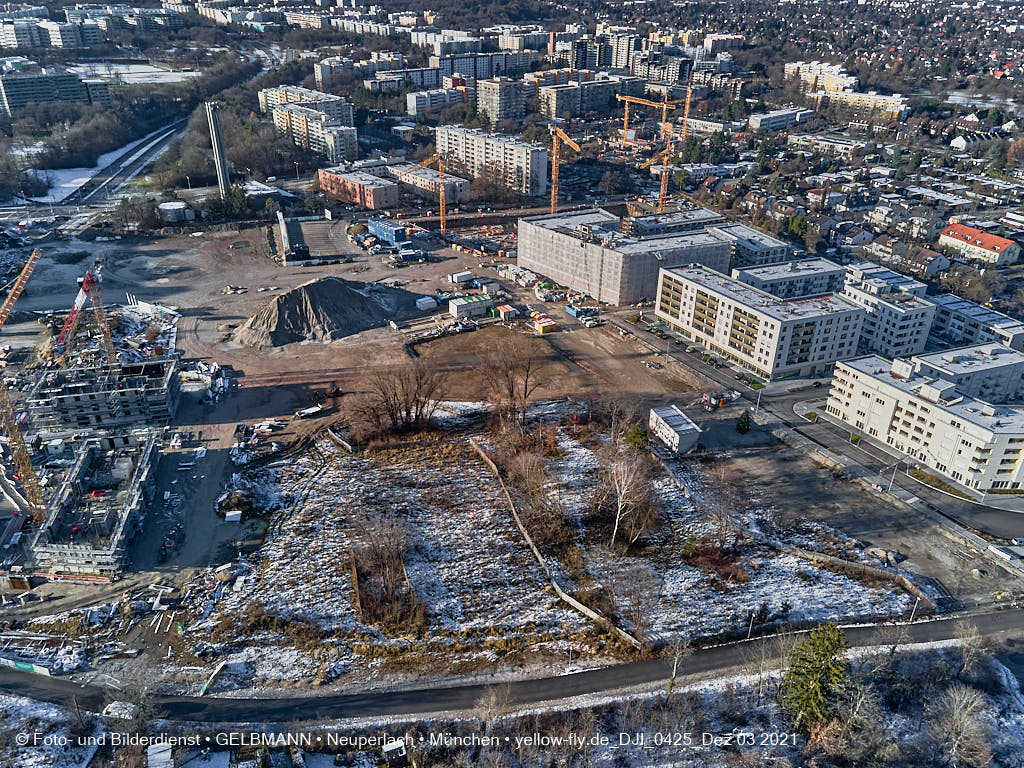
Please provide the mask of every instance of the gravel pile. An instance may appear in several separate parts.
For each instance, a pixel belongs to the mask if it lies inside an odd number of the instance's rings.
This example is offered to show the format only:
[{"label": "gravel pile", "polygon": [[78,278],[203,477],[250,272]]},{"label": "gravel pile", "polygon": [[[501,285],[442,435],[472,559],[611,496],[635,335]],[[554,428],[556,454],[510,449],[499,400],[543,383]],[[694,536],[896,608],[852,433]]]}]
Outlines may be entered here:
[{"label": "gravel pile", "polygon": [[336,277],[324,277],[309,281],[272,299],[233,332],[233,340],[245,346],[261,348],[306,341],[328,342],[381,326],[391,319],[399,320],[414,313],[416,296],[403,290],[346,280]]}]

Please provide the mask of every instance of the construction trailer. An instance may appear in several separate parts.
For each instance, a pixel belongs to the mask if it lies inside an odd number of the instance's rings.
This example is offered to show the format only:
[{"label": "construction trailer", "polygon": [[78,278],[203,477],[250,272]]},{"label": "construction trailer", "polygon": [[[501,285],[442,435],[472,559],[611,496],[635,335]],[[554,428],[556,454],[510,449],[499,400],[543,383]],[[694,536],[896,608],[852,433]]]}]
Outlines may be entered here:
[{"label": "construction trailer", "polygon": [[155,490],[154,470],[159,456],[157,430],[145,428],[122,432],[98,433],[78,442],[68,441],[66,451],[71,463],[61,483],[47,501],[45,520],[32,536],[28,549],[31,566],[36,573],[47,574],[56,578],[82,576],[114,578],[127,567],[127,545],[140,527]]},{"label": "construction trailer", "polygon": [[494,305],[493,299],[482,294],[454,298],[449,301],[449,313],[453,318],[458,319],[486,316]]},{"label": "construction trailer", "polygon": [[36,432],[59,432],[66,429],[93,428],[109,430],[125,429],[138,425],[167,425],[175,414],[181,391],[177,358],[163,357],[130,364],[70,367],[46,370],[40,374],[25,401],[32,430]]},{"label": "construction trailer", "polygon": [[684,454],[696,447],[702,430],[674,404],[651,408],[649,418],[649,425],[650,432],[675,454]]}]

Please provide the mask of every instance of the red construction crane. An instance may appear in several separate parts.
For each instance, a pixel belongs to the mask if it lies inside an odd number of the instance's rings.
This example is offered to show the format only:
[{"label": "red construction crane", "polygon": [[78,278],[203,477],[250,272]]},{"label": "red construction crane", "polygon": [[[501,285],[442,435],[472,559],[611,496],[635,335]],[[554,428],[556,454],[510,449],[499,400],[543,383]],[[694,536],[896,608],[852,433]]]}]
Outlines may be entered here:
[{"label": "red construction crane", "polygon": [[100,330],[102,342],[108,362],[113,363],[117,362],[117,354],[113,344],[104,306],[99,291],[102,263],[97,259],[86,274],[67,318],[53,345],[53,349],[62,360],[67,358],[71,351],[71,346],[81,318],[81,312],[87,300],[91,302],[95,315],[96,323]]}]

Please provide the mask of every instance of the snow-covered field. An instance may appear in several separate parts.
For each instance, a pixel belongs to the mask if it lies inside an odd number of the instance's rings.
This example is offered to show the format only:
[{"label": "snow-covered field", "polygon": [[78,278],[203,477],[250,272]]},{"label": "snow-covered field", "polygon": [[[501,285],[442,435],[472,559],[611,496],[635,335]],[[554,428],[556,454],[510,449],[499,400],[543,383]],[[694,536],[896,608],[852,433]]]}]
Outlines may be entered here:
[{"label": "snow-covered field", "polygon": [[116,64],[91,63],[69,66],[69,70],[78,74],[90,77],[100,77],[117,80],[126,84],[150,84],[183,82],[190,79],[201,76],[202,72],[196,70],[186,71],[173,71],[147,64]]},{"label": "snow-covered field", "polygon": [[[0,694],[0,765],[11,768],[87,768],[98,750],[96,745],[79,746],[78,739],[71,731],[72,714],[59,706],[44,703],[21,697]],[[99,734],[89,726],[79,731],[80,736],[93,736]]]},{"label": "snow-covered field", "polygon": [[157,130],[140,139],[100,156],[93,168],[79,168],[33,171],[39,178],[48,182],[50,186],[47,195],[31,198],[34,202],[49,203],[59,203],[88,182],[101,171],[133,150],[139,149],[125,158],[118,167],[123,167],[137,160],[143,152],[148,150],[168,132],[166,127]]},{"label": "snow-covered field", "polygon": [[[770,518],[770,509],[740,509],[737,515],[738,524],[748,532],[740,560],[749,580],[745,583],[726,581],[684,561],[683,553],[688,541],[710,537],[713,527],[702,505],[690,500],[672,478],[662,472],[653,482],[655,498],[663,511],[663,518],[649,536],[649,546],[642,556],[625,556],[613,552],[599,542],[580,540],[591,579],[612,589],[622,607],[631,601],[625,591],[637,573],[648,573],[657,589],[657,601],[647,610],[648,633],[665,639],[674,635],[705,636],[746,627],[750,613],[764,605],[772,618],[783,617],[791,621],[825,621],[856,617],[867,618],[897,615],[909,609],[914,600],[897,588],[877,588],[819,567],[795,556],[780,553],[758,540],[758,528],[748,520]],[[556,482],[551,491],[568,515],[580,525],[598,483],[599,460],[593,448],[578,442],[561,429],[557,439],[560,457],[547,460]],[[812,536],[806,534],[788,543],[818,549]],[[818,532],[828,539],[835,535],[824,528]]]},{"label": "snow-covered field", "polygon": [[[244,491],[271,520],[265,544],[250,561],[251,571],[231,589],[222,589],[189,629],[194,638],[213,642],[222,659],[262,680],[336,679],[380,665],[382,658],[495,660],[510,649],[565,652],[567,642],[584,654],[595,650],[591,623],[552,594],[512,519],[498,483],[470,449],[463,434],[414,443],[364,456],[350,454],[326,438],[290,463],[234,476],[231,486]],[[624,556],[588,535],[585,520],[601,467],[594,446],[607,439],[599,436],[582,445],[562,428],[557,432],[558,456],[547,460],[554,480],[549,489],[577,530],[589,587],[602,586],[613,594],[622,626],[631,626],[638,573],[654,586],[655,596],[643,610],[647,638],[667,640],[674,636],[705,637],[747,630],[752,612],[760,611],[768,622],[814,622],[894,616],[908,611],[913,601],[905,592],[889,585],[866,584],[768,546],[759,526],[772,518],[770,508],[737,509],[737,527],[744,531],[735,564],[743,578],[729,579],[683,555],[686,547],[713,536],[713,527],[701,502],[690,500],[673,477],[660,470],[653,480],[653,493],[663,515],[642,551]],[[410,588],[427,613],[424,629],[387,630],[361,615],[355,596],[352,558],[381,527],[406,541],[404,565]],[[310,649],[282,634],[262,629],[225,647],[223,628],[243,621],[256,607],[277,620],[310,622],[325,639],[319,649]],[[823,526],[787,534],[789,544],[835,552],[856,560],[864,557],[855,544]],[[482,411],[480,404],[445,402],[438,416],[448,429],[465,430]],[[552,557],[548,559],[566,591],[575,593],[582,589]],[[557,402],[539,410],[537,418],[561,420],[568,405]],[[693,473],[685,482],[700,487],[699,473],[685,460],[673,469]]]},{"label": "snow-covered field", "polygon": [[[273,524],[255,572],[240,591],[227,593],[199,627],[210,628],[223,616],[241,616],[253,605],[262,606],[269,615],[312,622],[335,638],[346,638],[334,654],[336,673],[357,661],[351,644],[399,647],[414,651],[443,651],[450,658],[464,652],[491,657],[486,641],[517,641],[530,645],[558,640],[587,630],[590,623],[546,591],[543,575],[513,524],[498,484],[461,438],[401,448],[367,458],[351,455],[327,440],[258,487],[264,503],[289,510]],[[423,637],[393,636],[361,619],[353,598],[350,552],[364,541],[368,522],[389,526],[407,541],[405,566],[414,595],[426,606],[427,628]],[[260,663],[259,653],[247,651],[230,659]],[[301,662],[286,667],[300,677]]]}]

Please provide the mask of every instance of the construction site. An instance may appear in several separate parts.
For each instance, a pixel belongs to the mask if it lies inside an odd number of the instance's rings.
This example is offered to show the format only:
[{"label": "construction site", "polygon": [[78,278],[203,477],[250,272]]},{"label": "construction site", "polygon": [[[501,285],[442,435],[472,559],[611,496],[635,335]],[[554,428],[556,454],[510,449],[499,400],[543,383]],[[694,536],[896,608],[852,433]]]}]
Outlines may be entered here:
[{"label": "construction site", "polygon": [[[177,311],[133,299],[108,311],[100,296],[102,262],[94,261],[81,279],[75,300],[67,313],[47,312],[37,315],[45,340],[25,358],[24,365],[0,384],[0,414],[17,485],[4,478],[5,497],[2,570],[0,577],[8,586],[28,586],[33,579],[103,581],[114,579],[126,567],[126,549],[153,494],[152,470],[159,456],[160,426],[167,425],[175,414],[181,387],[175,348]],[[0,310],[0,326],[6,321],[42,255],[37,249],[30,255]],[[14,410],[10,388],[20,397],[19,411]]]},{"label": "construction site", "polygon": [[151,429],[139,429],[126,433],[104,432],[76,442],[57,437],[46,445],[46,456],[53,458],[69,458],[73,463],[63,474],[63,480],[47,501],[45,520],[32,536],[27,548],[36,571],[63,575],[114,577],[125,567],[126,543],[136,531],[153,492],[152,468],[158,457],[156,432]]}]

